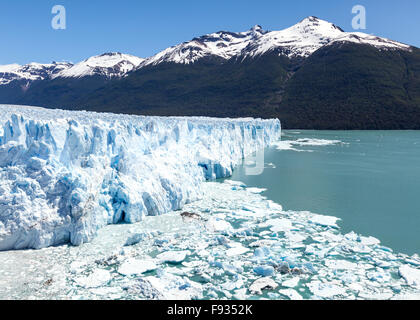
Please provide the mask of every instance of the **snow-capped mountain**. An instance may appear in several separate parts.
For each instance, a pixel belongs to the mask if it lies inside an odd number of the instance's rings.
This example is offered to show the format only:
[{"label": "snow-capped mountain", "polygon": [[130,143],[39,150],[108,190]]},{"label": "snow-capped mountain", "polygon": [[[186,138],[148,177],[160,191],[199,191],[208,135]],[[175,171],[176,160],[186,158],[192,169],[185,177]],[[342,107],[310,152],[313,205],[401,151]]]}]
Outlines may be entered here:
[{"label": "snow-capped mountain", "polygon": [[79,63],[75,64],[64,62],[54,62],[50,64],[31,63],[26,65],[13,64],[0,66],[0,85],[6,85],[15,80],[22,80],[27,81],[28,85],[32,82],[38,80],[61,78],[81,78],[87,76],[99,75],[108,78],[121,77],[139,66],[144,59],[131,55],[116,52],[114,53],[107,53],[100,55],[91,57]]},{"label": "snow-capped mountain", "polygon": [[394,41],[358,32],[345,32],[337,26],[329,22],[320,19],[316,17],[311,16],[291,27],[280,31],[264,31],[258,24],[248,31],[238,33],[221,31],[196,38],[173,47],[168,48],[157,54],[145,60],[140,67],[151,64],[154,65],[164,62],[171,62],[187,64],[193,63],[204,57],[214,56],[225,59],[236,57],[244,58],[249,57],[255,57],[271,51],[277,51],[281,54],[290,57],[307,57],[317,50],[325,45],[336,42],[353,42],[369,44],[378,48],[394,48],[408,50],[410,46]]},{"label": "snow-capped mountain", "polygon": [[58,73],[71,67],[73,64],[62,62],[58,63],[54,62],[51,64],[31,63],[24,65],[13,64],[0,66],[0,85],[6,85],[15,80],[25,80],[29,81],[42,80],[49,78],[53,75]]},{"label": "snow-capped mountain", "polygon": [[311,16],[286,29],[278,31],[265,31],[258,24],[246,32],[234,32],[222,31],[201,36],[169,48],[145,59],[121,53],[107,53],[89,58],[76,64],[54,64],[48,65],[32,64],[25,66],[14,65],[0,66],[0,103],[43,106],[44,107],[150,115],[158,115],[236,117],[278,117],[288,128],[318,129],[420,129],[420,67],[420,49],[395,41],[359,32],[346,32],[332,23]]},{"label": "snow-capped mountain", "polygon": [[257,25],[248,31],[238,33],[222,31],[195,38],[188,42],[185,42],[173,47],[168,48],[145,60],[141,65],[141,67],[152,64],[155,65],[164,62],[171,62],[188,64],[196,61],[202,58],[210,56],[216,56],[225,59],[229,59],[239,54],[251,43],[260,38],[264,33],[261,27]]},{"label": "snow-capped mountain", "polygon": [[280,55],[285,55],[289,57],[307,57],[317,50],[326,45],[338,42],[350,42],[362,44],[368,44],[378,48],[409,50],[410,46],[394,41],[358,32],[345,32],[340,28],[333,24],[315,17],[311,16],[291,27],[280,31],[264,31],[261,26],[257,25],[245,32],[234,32],[222,31],[205,35],[166,49],[149,58],[145,59],[136,56],[115,52],[94,56],[76,64],[66,63],[39,64],[33,63],[23,66],[15,64],[0,66],[0,85],[6,85],[15,80],[27,80],[29,81],[60,78],[79,78],[97,75],[108,78],[121,77],[132,71],[148,65],[156,65],[166,62],[185,64],[193,63],[205,57],[216,57],[226,60],[233,58],[241,59],[260,56],[268,52],[276,52]]},{"label": "snow-capped mountain", "polygon": [[52,78],[56,78],[60,77],[65,78],[79,78],[87,76],[100,75],[109,78],[123,76],[134,69],[139,66],[144,59],[131,55],[116,52],[114,53],[107,53],[100,55],[91,57],[66,69],[65,69],[60,72],[53,75]]}]

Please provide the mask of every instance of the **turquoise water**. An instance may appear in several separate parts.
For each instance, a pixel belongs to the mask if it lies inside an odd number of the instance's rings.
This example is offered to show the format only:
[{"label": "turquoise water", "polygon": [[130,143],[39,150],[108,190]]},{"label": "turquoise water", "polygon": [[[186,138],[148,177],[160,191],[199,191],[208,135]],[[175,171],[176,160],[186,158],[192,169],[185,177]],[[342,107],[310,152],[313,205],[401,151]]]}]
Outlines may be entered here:
[{"label": "turquoise water", "polygon": [[246,175],[244,166],[237,167],[231,179],[241,181],[250,186],[266,188],[265,196],[281,204],[286,210],[306,210],[316,213],[336,216],[342,219],[339,224],[344,232],[354,231],[361,234],[371,235],[381,240],[382,244],[390,247],[399,252],[409,254],[420,253],[420,131],[284,131],[281,143],[277,147],[273,147],[265,151],[265,168],[263,174],[256,176]]}]

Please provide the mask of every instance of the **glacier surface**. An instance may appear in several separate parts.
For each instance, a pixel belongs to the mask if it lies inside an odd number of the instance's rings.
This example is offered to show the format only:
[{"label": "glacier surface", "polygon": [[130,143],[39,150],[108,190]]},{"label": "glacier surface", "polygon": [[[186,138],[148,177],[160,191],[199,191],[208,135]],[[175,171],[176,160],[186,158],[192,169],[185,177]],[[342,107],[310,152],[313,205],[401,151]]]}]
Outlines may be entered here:
[{"label": "glacier surface", "polygon": [[279,120],[243,119],[230,119],[166,117],[149,117],[94,113],[81,111],[52,110],[34,107],[3,105],[0,109],[0,250],[32,248],[37,249],[69,242],[75,246],[90,241],[101,227],[122,222],[133,223],[142,220],[145,216],[156,215],[181,208],[187,204],[202,197],[202,181],[230,176],[234,167],[244,157],[275,142],[280,137],[281,127]]}]

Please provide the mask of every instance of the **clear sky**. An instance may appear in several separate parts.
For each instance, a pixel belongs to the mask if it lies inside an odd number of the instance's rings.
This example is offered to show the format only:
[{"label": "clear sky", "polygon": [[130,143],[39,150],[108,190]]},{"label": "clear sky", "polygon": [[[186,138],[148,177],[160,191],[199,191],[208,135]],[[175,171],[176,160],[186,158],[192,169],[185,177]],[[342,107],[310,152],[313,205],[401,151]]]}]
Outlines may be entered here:
[{"label": "clear sky", "polygon": [[[0,64],[61,61],[78,62],[90,56],[112,51],[118,51],[144,57],[150,56],[168,47],[204,34],[224,30],[239,32],[247,30],[257,23],[267,30],[281,30],[294,24],[306,17],[312,15],[334,23],[347,31],[352,31],[351,23],[353,16],[351,10],[354,5],[360,4],[365,6],[367,11],[367,28],[364,32],[389,38],[420,47],[420,0],[319,0],[214,0],[210,1],[196,0],[145,1],[141,0],[2,0],[0,4],[0,38],[2,43],[0,53]],[[52,17],[51,10],[54,5],[64,5],[67,13],[67,30],[54,30],[51,26]]]}]

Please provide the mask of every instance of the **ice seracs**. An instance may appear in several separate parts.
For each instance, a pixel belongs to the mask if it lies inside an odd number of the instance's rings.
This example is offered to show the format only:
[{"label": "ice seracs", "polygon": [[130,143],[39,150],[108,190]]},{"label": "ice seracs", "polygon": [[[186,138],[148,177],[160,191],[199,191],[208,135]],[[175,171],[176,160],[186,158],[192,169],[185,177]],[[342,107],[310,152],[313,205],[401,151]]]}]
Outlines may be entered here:
[{"label": "ice seracs", "polygon": [[[77,245],[90,241],[98,229],[108,224],[123,222],[132,223],[140,221],[147,215],[157,215],[173,210],[181,209],[184,205],[202,197],[201,186],[204,180],[230,176],[235,165],[245,156],[276,141],[280,136],[281,127],[279,120],[190,118],[164,118],[52,110],[23,106],[0,106],[0,250],[31,248],[40,248],[67,242]],[[206,227],[214,232],[233,230],[229,223],[216,215],[206,223]]]}]

